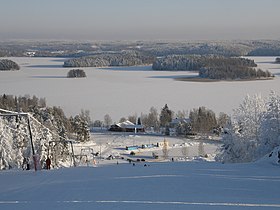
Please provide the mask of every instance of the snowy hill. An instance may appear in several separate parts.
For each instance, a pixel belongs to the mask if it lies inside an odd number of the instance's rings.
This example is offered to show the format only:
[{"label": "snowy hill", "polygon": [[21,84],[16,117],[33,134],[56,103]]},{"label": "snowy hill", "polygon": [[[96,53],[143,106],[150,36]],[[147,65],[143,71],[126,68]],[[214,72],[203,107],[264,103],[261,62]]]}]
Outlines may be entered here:
[{"label": "snowy hill", "polygon": [[276,147],[272,152],[266,155],[261,159],[257,161],[257,163],[270,164],[274,165],[278,165],[280,168],[280,147]]},{"label": "snowy hill", "polygon": [[168,163],[150,163],[145,167],[142,163],[138,163],[134,166],[130,163],[109,165],[97,167],[82,167],[45,171],[2,171],[0,175],[0,209],[19,209],[23,210],[38,209],[68,209],[98,209],[102,210],[115,209],[132,209],[136,210],[145,209],[163,210],[178,209],[263,209],[280,209],[279,195],[280,191],[278,184],[280,180],[279,167],[267,165],[263,171],[263,167],[256,164],[221,164],[213,162],[170,162]]}]

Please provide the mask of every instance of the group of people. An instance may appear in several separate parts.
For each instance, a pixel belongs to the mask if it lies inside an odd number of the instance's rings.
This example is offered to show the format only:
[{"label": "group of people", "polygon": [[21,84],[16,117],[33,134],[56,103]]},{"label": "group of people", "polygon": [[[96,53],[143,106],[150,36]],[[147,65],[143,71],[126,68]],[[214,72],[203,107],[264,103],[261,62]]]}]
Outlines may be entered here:
[{"label": "group of people", "polygon": [[[30,170],[30,163],[29,158],[25,157],[24,157],[22,165],[22,169],[25,170]],[[45,169],[50,170],[51,166],[51,160],[48,156],[45,162]]]}]

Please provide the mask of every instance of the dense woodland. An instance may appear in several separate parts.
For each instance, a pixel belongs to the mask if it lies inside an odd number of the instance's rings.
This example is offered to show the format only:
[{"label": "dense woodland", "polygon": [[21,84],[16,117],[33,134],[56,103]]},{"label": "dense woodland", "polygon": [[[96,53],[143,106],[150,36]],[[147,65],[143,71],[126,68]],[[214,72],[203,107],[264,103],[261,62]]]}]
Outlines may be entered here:
[{"label": "dense woodland", "polygon": [[260,69],[256,69],[244,66],[239,66],[227,65],[228,64],[224,65],[202,68],[199,71],[199,76],[200,78],[204,78],[218,80],[247,80],[260,79],[271,78],[274,76],[268,71],[264,71]]},{"label": "dense woodland", "polygon": [[167,70],[172,71],[172,70],[176,71],[180,70],[184,71],[197,71],[204,67],[224,65],[239,66],[255,67],[257,66],[254,62],[253,60],[242,58],[237,58],[233,57],[233,58],[226,57],[214,55],[203,56],[201,55],[171,55],[162,57],[156,59],[152,66],[153,70]]},{"label": "dense woodland", "polygon": [[153,62],[153,58],[151,56],[147,56],[142,53],[136,52],[138,51],[122,51],[124,52],[112,53],[105,53],[89,56],[71,59],[64,62],[64,67],[97,67],[116,66],[132,66],[149,64]]},{"label": "dense woodland", "polygon": [[216,79],[223,80],[246,79],[269,78],[273,77],[271,73],[267,71],[263,71],[259,69],[252,68],[257,66],[253,60],[243,58],[229,57],[217,56],[211,55],[212,56],[189,55],[171,55],[166,57],[157,58],[153,65],[153,70],[162,70],[179,71],[177,70],[186,71],[198,71],[200,78]]},{"label": "dense woodland", "polygon": [[0,71],[4,71],[15,70],[19,70],[20,68],[20,66],[15,62],[11,60],[5,59],[0,59]]}]

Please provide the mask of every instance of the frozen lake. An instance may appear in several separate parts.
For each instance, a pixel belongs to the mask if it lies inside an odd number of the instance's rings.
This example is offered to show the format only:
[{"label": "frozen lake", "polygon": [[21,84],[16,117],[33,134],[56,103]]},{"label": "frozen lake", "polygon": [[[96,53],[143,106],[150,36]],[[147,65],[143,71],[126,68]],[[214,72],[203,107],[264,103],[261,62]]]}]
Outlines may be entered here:
[{"label": "frozen lake", "polygon": [[233,109],[237,108],[247,94],[259,94],[266,97],[272,89],[279,95],[280,83],[279,77],[280,71],[280,64],[273,64],[275,57],[250,57],[258,64],[258,68],[271,71],[276,76],[274,80],[263,81],[229,82],[218,82],[212,83],[175,81],[174,78],[191,74],[187,72],[166,72],[152,71],[151,66],[131,67],[93,68],[83,68],[87,74],[87,78],[73,79],[66,78],[67,72],[71,69],[62,67],[64,60],[63,58],[19,58],[8,58],[18,63],[21,67],[21,71],[7,72],[0,72],[0,86],[1,94],[25,95],[28,94],[46,98],[48,104],[62,107],[65,111],[67,115],[75,115],[82,109],[90,110],[91,116],[93,120],[99,119],[103,120],[104,115],[108,114],[112,117],[113,121],[117,121],[122,117],[135,114],[148,113],[151,106],[157,107],[158,111],[166,104],[174,111],[183,110],[189,110],[201,106],[205,106],[218,114],[220,112],[231,114]]}]

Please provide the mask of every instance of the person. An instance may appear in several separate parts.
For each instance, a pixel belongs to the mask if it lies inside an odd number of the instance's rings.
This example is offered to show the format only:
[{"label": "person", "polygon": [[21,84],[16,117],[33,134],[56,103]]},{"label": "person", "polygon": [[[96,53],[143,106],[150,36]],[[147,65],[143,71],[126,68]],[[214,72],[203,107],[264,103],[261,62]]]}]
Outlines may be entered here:
[{"label": "person", "polygon": [[46,159],[46,169],[49,170],[50,170],[51,161],[49,157]]},{"label": "person", "polygon": [[30,168],[29,161],[27,157],[24,157],[22,167],[23,170],[29,170]]}]

